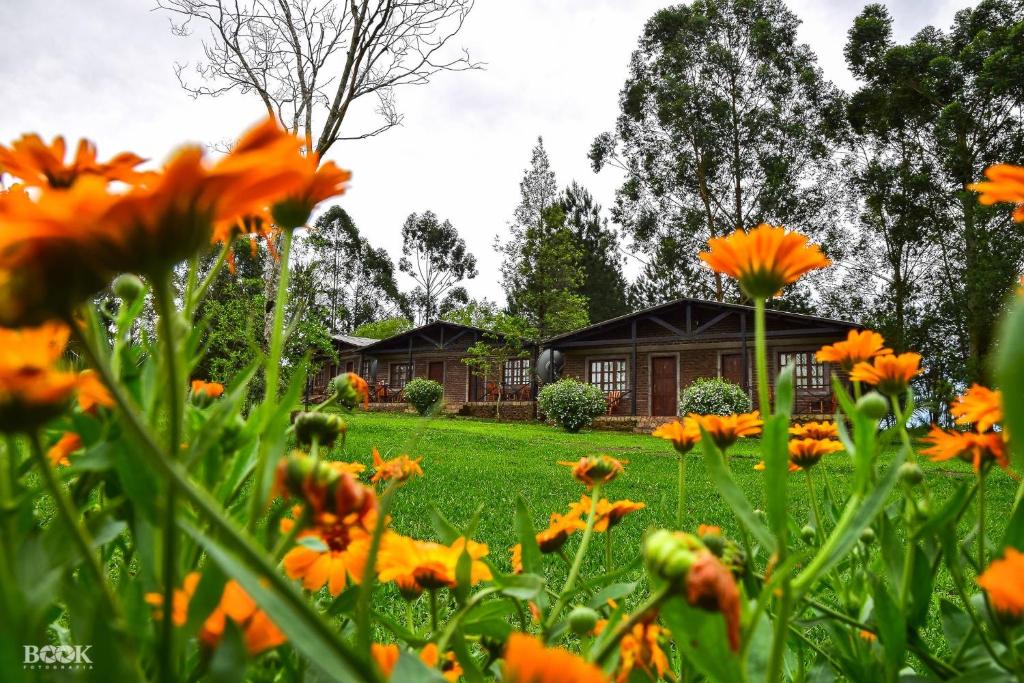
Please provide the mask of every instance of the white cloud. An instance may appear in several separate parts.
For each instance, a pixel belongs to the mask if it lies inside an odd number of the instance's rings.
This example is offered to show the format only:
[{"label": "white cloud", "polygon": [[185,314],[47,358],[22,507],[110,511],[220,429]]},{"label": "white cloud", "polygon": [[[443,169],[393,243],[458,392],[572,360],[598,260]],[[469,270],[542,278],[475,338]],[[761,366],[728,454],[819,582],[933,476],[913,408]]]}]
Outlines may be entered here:
[{"label": "white cloud", "polygon": [[[595,135],[614,126],[618,96],[632,50],[648,16],[667,3],[650,0],[521,0],[514,2],[479,0],[459,40],[476,59],[488,63],[485,71],[441,75],[429,86],[398,90],[398,106],[405,115],[404,126],[373,139],[336,145],[329,156],[355,173],[351,192],[340,201],[371,241],[399,257],[401,224],[408,213],[431,209],[454,223],[479,259],[481,276],[468,284],[472,294],[502,300],[498,269],[500,260],[491,247],[495,235],[502,233],[518,199],[518,183],[537,135],[542,135],[561,184],[577,178],[607,207],[621,179],[608,169],[595,176],[586,156]],[[166,13],[152,11],[147,0],[43,1],[0,2],[0,140],[7,141],[26,131],[95,139],[103,156],[126,149],[160,160],[181,141],[216,142],[229,139],[262,114],[257,99],[235,95],[193,101],[179,87],[171,64],[201,57],[197,40],[172,37]],[[790,0],[790,7],[804,20],[799,36],[817,52],[826,76],[847,89],[853,85],[841,55],[847,30],[864,3]],[[973,3],[962,0],[895,0],[889,4],[900,40],[929,23],[948,27],[955,10]]]}]

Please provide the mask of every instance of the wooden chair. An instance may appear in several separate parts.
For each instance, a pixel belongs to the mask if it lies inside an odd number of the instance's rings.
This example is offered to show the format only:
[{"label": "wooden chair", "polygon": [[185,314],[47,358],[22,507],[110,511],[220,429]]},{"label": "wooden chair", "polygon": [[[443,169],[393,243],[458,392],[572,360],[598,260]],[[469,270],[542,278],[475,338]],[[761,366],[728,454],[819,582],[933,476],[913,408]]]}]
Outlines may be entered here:
[{"label": "wooden chair", "polygon": [[606,408],[606,415],[611,415],[615,413],[619,407],[625,395],[625,392],[618,390],[613,390],[605,394],[607,407]]},{"label": "wooden chair", "polygon": [[389,395],[389,390],[388,385],[379,381],[375,388],[373,399],[374,402],[383,403],[388,401]]},{"label": "wooden chair", "polygon": [[497,401],[499,395],[500,389],[496,382],[488,382],[485,386],[485,395],[484,400],[490,402]]}]

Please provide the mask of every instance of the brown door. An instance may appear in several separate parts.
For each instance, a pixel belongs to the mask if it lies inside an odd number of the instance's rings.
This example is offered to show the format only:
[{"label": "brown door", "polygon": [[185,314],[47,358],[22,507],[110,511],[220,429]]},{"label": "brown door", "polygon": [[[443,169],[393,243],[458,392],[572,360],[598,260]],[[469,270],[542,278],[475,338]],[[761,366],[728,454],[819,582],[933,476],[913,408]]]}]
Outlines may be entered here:
[{"label": "brown door", "polygon": [[737,353],[735,354],[723,354],[721,357],[721,368],[722,378],[725,379],[746,389],[748,384],[745,380],[743,371],[742,354]]},{"label": "brown door", "polygon": [[444,383],[444,361],[431,361],[428,365],[428,378],[443,385]]},{"label": "brown door", "polygon": [[672,416],[677,414],[677,360],[675,356],[652,357],[651,378],[651,416]]},{"label": "brown door", "polygon": [[354,361],[347,361],[346,364],[346,372],[353,372],[354,370]]}]

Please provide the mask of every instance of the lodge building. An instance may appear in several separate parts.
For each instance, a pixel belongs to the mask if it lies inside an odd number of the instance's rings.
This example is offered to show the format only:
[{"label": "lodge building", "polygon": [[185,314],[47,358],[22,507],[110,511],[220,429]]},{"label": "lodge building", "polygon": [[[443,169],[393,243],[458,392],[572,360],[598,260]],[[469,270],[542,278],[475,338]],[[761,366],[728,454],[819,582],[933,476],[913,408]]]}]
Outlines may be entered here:
[{"label": "lodge building", "polygon": [[[754,309],[748,306],[685,298],[648,308],[546,339],[539,348],[529,349],[529,357],[508,361],[499,377],[479,377],[463,362],[470,345],[493,334],[479,328],[438,321],[379,341],[342,335],[335,338],[339,362],[321,370],[311,381],[314,395],[322,395],[330,378],[342,371],[357,371],[370,383],[372,409],[404,409],[403,387],[412,377],[427,377],[443,384],[446,410],[477,416],[491,415],[500,392],[503,418],[531,419],[536,416],[534,403],[538,386],[535,369],[539,356],[555,366],[556,377],[572,377],[601,387],[608,401],[608,421],[647,418],[646,427],[677,414],[678,392],[699,377],[723,377],[743,387],[757,407],[756,374],[754,370]],[[843,339],[856,323],[768,309],[766,319],[769,375],[774,377],[785,364],[795,363],[795,414],[807,417],[832,415],[835,411],[830,365],[816,362],[814,354],[821,346]]]}]

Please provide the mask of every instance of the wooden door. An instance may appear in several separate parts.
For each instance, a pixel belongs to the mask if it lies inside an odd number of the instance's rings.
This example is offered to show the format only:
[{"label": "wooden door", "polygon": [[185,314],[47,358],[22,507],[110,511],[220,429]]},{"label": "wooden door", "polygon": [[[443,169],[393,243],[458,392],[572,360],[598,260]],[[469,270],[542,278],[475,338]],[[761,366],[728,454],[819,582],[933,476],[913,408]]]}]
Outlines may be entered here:
[{"label": "wooden door", "polygon": [[346,372],[350,373],[354,371],[354,361],[347,361],[346,364]]},{"label": "wooden door", "polygon": [[742,354],[735,353],[721,355],[721,376],[728,381],[747,389],[747,382],[744,376],[744,371],[742,359]]},{"label": "wooden door", "polygon": [[677,358],[673,356],[660,356],[651,358],[651,416],[673,416],[677,414],[678,397],[677,376]]},{"label": "wooden door", "polygon": [[430,361],[428,365],[428,378],[443,385],[444,383],[444,361]]}]

